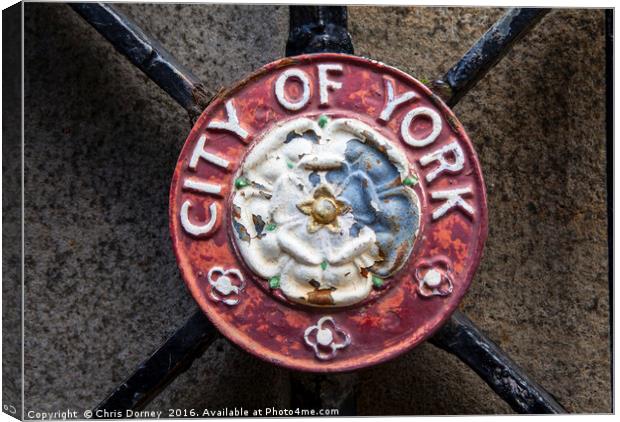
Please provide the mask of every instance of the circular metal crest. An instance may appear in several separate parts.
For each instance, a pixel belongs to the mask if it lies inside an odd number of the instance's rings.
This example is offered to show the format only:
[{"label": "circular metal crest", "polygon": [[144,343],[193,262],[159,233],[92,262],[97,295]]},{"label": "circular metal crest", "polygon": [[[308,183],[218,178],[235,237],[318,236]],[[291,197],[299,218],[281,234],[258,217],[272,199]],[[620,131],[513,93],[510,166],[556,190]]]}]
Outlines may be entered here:
[{"label": "circular metal crest", "polygon": [[481,171],[470,140],[449,108],[420,82],[398,70],[372,60],[339,54],[313,54],[275,61],[216,97],[201,115],[187,139],[177,164],[170,191],[170,230],[177,260],[183,277],[195,300],[218,329],[234,343],[269,362],[295,369],[319,372],[351,370],[385,361],[423,342],[449,317],[468,288],[480,258],[487,229],[486,197]]}]

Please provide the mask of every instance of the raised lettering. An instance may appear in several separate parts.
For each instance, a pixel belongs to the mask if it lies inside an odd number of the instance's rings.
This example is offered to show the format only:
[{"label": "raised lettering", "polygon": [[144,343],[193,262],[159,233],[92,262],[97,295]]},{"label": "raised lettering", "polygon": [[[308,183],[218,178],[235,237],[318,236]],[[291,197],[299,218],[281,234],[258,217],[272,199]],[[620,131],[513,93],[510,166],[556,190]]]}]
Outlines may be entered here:
[{"label": "raised lettering", "polygon": [[219,206],[215,203],[211,203],[209,207],[210,216],[209,221],[204,224],[198,225],[191,222],[189,218],[189,209],[192,205],[189,199],[183,203],[180,211],[181,223],[185,231],[194,236],[199,237],[204,237],[211,233],[214,228],[217,221],[218,211]]},{"label": "raised lettering", "polygon": [[196,178],[189,177],[184,180],[183,188],[189,190],[202,193],[219,195],[221,192],[221,185],[213,184],[208,183],[203,181]]},{"label": "raised lettering", "polygon": [[472,193],[470,187],[441,191],[435,191],[430,194],[433,199],[445,199],[444,203],[433,211],[432,218],[435,220],[445,215],[449,211],[457,206],[468,212],[472,216],[474,212],[473,207],[462,198],[461,195],[469,195]]},{"label": "raised lettering", "polygon": [[244,141],[248,135],[248,132],[240,126],[239,121],[237,117],[236,110],[232,100],[227,100],[225,107],[227,115],[227,122],[219,121],[212,121],[208,124],[208,128],[224,130],[229,131],[235,134]]},{"label": "raised lettering", "polygon": [[329,72],[342,73],[342,66],[338,64],[319,64],[318,67],[319,83],[320,99],[320,103],[324,105],[328,104],[328,90],[334,91],[342,87],[342,83],[328,79],[326,74]]},{"label": "raised lettering", "polygon": [[[303,108],[308,102],[310,98],[310,85],[308,75],[300,69],[293,68],[285,71],[278,77],[275,86],[275,92],[278,102],[286,109],[294,111]],[[285,87],[287,80],[292,77],[300,81],[302,85],[302,96],[296,101],[290,101],[286,98],[285,91]]]},{"label": "raised lettering", "polygon": [[[419,161],[422,166],[426,166],[432,162],[437,161],[439,162],[439,166],[426,175],[426,181],[431,182],[444,171],[455,172],[462,170],[465,160],[463,152],[457,141],[454,141],[431,153],[424,155]],[[453,162],[448,162],[447,157],[452,154],[454,158]]]},{"label": "raised lettering", "polygon": [[206,140],[206,134],[204,134],[199,137],[199,139],[193,151],[189,164],[189,169],[195,170],[199,159],[201,158],[211,163],[221,167],[227,169],[230,162],[214,154],[205,151],[204,147]]},{"label": "raised lettering", "polygon": [[[423,147],[430,144],[436,140],[442,129],[442,121],[440,116],[432,109],[425,107],[418,107],[409,111],[403,120],[401,126],[401,135],[404,141],[408,144],[415,147]],[[423,139],[417,139],[411,135],[410,126],[413,120],[416,116],[426,116],[431,118],[432,122],[432,132]]]},{"label": "raised lettering", "polygon": [[395,98],[394,92],[394,88],[391,81],[386,78],[385,83],[387,94],[387,102],[385,106],[380,115],[379,120],[386,122],[389,120],[396,107],[405,103],[413,100],[417,97],[415,93],[411,91],[406,92],[396,97]]}]

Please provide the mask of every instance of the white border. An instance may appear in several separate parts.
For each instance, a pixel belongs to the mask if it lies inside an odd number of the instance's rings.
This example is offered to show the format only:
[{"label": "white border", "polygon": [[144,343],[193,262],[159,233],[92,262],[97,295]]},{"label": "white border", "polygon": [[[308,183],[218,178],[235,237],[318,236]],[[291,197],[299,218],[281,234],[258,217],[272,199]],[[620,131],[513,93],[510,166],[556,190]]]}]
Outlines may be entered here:
[{"label": "white border", "polygon": [[[501,7],[518,6],[568,8],[614,8],[614,1],[576,1],[572,0],[558,1],[520,1],[514,0],[508,1],[502,0],[490,1],[486,0],[470,1],[449,0],[445,2],[423,0],[411,1],[387,0],[382,6],[394,5],[411,6],[436,6]],[[249,4],[293,4],[372,5],[379,5],[379,0],[357,0],[353,2],[334,0],[287,0],[253,1],[235,2],[236,3]],[[570,418],[577,421],[588,420],[593,417],[599,420],[611,420],[612,416],[608,415],[572,415],[553,418]],[[23,285],[22,287],[22,360],[24,343],[23,316],[25,302]],[[614,96],[614,104],[618,88],[618,66],[614,64],[614,77],[615,81]],[[190,0],[176,3],[234,3],[229,1],[203,1]],[[23,238],[23,206],[24,202],[23,191],[23,138],[22,141],[22,240]],[[618,196],[620,189],[618,185],[619,180],[614,170],[614,197]],[[618,355],[617,344],[615,348],[613,369],[614,379],[618,380],[617,366],[614,362]],[[444,417],[415,417],[420,421],[434,421],[447,419]],[[507,416],[489,416],[484,418],[491,421],[504,421]],[[0,0],[0,6],[4,9],[16,3],[14,1]],[[0,413],[0,422],[16,420],[6,414]],[[620,395],[616,386],[614,393],[614,404],[618,406]],[[465,416],[458,419],[465,421],[478,421],[479,417]],[[614,161],[618,162],[620,155],[618,145],[615,144]],[[618,324],[617,311],[614,315],[614,339]],[[614,303],[618,303],[620,296],[616,287],[614,294]],[[175,3],[159,0],[155,0],[150,2],[136,1],[140,3]],[[614,253],[614,263],[619,261],[620,252],[616,249]],[[23,76],[22,72],[22,137],[23,135]],[[540,420],[543,416],[529,416],[528,421]],[[614,57],[618,57],[618,41],[614,46]],[[24,246],[22,242],[22,280],[24,275],[23,260]],[[355,418],[338,418],[339,421],[351,421]],[[614,34],[618,34],[616,24],[614,24]],[[404,420],[413,420],[413,417],[403,417]],[[24,398],[23,383],[22,384],[22,403]],[[309,418],[297,418],[297,420],[312,420]],[[615,112],[614,117],[614,129],[617,115]],[[368,418],[372,420],[380,420],[384,418]],[[24,373],[24,368],[22,364],[22,381]],[[22,45],[22,67],[23,63],[23,43]],[[0,176],[0,195],[1,191],[1,174]],[[408,386],[402,386],[399,388],[408,388]],[[23,38],[23,24],[22,26],[22,40]],[[2,306],[0,301],[0,311]],[[493,394],[490,390],[488,394]]]}]

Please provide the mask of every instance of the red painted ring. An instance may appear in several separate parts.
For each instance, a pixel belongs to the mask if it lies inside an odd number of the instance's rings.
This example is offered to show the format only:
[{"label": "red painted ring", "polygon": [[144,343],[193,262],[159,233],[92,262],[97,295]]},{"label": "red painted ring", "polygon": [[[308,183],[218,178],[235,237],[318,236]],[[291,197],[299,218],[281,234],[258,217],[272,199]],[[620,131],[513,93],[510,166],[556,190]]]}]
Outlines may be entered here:
[{"label": "red painted ring", "polygon": [[[200,116],[185,142],[173,176],[170,193],[170,230],[174,249],[182,276],[193,297],[212,322],[225,336],[245,350],[271,363],[302,371],[331,372],[355,370],[394,358],[429,338],[454,311],[468,288],[479,262],[487,232],[486,193],[479,163],[471,142],[451,110],[423,84],[399,70],[369,59],[339,54],[315,54],[282,59],[267,65],[215,98]],[[420,177],[414,189],[420,198],[422,211],[419,232],[410,258],[389,289],[362,303],[341,309],[310,307],[292,304],[277,298],[265,289],[265,282],[247,269],[235,248],[230,229],[229,204],[234,175],[247,151],[262,134],[278,122],[299,116],[353,116],[370,125],[404,152]],[[413,148],[404,143],[400,133],[401,122],[409,110],[422,106],[431,108],[441,115],[442,129],[438,137],[429,147]],[[293,68],[304,70],[312,83],[309,103],[300,112],[292,112],[279,105],[274,93],[274,84],[281,72]],[[320,360],[304,339],[304,332],[324,316],[331,316],[338,328],[347,333],[351,342],[339,350],[331,360]],[[239,269],[245,282],[244,288],[236,298],[237,304],[229,305],[213,299],[211,286],[207,280],[208,271],[215,267]],[[463,169],[455,173],[444,172],[429,184],[424,178],[437,166],[436,161],[424,167],[419,162],[420,158],[453,141],[457,142],[464,155]],[[217,203],[221,217],[216,230],[205,239],[189,235],[183,228],[179,217],[182,205],[188,198],[192,204],[189,214],[191,220],[201,222],[209,218],[209,205]],[[431,192],[469,186],[472,194],[463,198],[474,209],[472,214],[457,207],[434,221],[431,214],[443,201],[430,199]],[[386,77],[392,81],[397,96],[411,90],[419,97],[416,102],[398,107],[386,125],[376,120],[386,101],[384,89]],[[450,265],[438,268],[442,276],[450,279],[451,291],[448,295],[432,295],[432,289],[420,285],[420,275],[434,259],[447,260]],[[342,82],[342,88],[329,92],[329,108],[320,107],[317,83],[318,78],[316,66],[322,63],[342,65],[342,73],[330,74],[329,79]],[[226,170],[202,160],[194,172],[187,167],[199,136],[207,134],[206,150],[226,159],[230,164]],[[226,121],[225,103],[232,99],[239,122],[248,133],[247,144],[229,131],[208,129],[207,125],[214,121]],[[222,186],[221,196],[207,195],[183,189],[183,183],[189,176]]]}]

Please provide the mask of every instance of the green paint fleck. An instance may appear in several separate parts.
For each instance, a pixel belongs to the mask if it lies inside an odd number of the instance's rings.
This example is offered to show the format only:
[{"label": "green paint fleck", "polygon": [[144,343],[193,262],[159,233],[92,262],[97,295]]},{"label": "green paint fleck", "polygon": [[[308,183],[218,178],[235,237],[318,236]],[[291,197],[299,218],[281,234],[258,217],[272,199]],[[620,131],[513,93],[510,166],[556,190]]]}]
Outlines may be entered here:
[{"label": "green paint fleck", "polygon": [[270,223],[265,226],[265,230],[270,232],[275,230],[277,226],[275,223]]},{"label": "green paint fleck", "polygon": [[269,282],[269,287],[272,289],[276,289],[280,287],[280,276],[278,275],[275,276],[269,279],[268,284]]},{"label": "green paint fleck", "polygon": [[328,121],[328,120],[327,116],[323,115],[321,115],[318,120],[318,125],[322,128],[323,128],[327,125]]},{"label": "green paint fleck", "polygon": [[423,78],[420,79],[420,82],[425,85],[427,85],[431,82],[428,79],[423,77]]},{"label": "green paint fleck", "polygon": [[290,162],[292,161],[287,161],[287,166],[289,169],[293,169],[294,167],[294,163]]},{"label": "green paint fleck", "polygon": [[320,265],[322,270],[326,270],[327,266],[328,268],[328,263],[327,261],[323,261]]},{"label": "green paint fleck", "polygon": [[237,189],[241,189],[249,185],[250,183],[248,179],[244,177],[240,177],[234,180],[236,181],[234,182],[235,186]]},{"label": "green paint fleck", "polygon": [[404,179],[402,183],[406,186],[411,186],[415,184],[417,184],[418,180],[417,177],[413,176],[409,176]]},{"label": "green paint fleck", "polygon": [[381,288],[384,284],[384,280],[381,278],[375,275],[372,275],[372,282],[375,288]]}]

